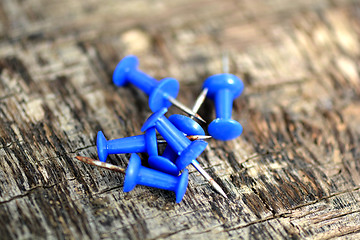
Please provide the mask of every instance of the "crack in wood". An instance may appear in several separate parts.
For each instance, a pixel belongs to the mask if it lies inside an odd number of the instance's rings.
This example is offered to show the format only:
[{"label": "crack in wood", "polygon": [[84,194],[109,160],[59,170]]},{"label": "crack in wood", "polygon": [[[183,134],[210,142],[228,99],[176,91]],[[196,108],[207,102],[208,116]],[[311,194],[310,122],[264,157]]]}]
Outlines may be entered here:
[{"label": "crack in wood", "polygon": [[56,186],[65,182],[76,180],[76,178],[71,178],[60,182],[54,183],[56,184],[48,185],[40,185],[33,187],[32,188],[27,190],[23,193],[15,196],[13,196],[8,199],[0,201],[0,205],[9,203],[14,200],[24,198],[22,197],[27,197],[31,194],[36,192],[37,190],[42,188],[45,189],[52,188]]}]

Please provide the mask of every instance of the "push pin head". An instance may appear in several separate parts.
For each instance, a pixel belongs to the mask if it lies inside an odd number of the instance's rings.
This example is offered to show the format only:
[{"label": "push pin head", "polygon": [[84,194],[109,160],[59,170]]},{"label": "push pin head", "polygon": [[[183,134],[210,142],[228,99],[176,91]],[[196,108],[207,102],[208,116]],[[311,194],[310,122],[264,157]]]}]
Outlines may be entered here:
[{"label": "push pin head", "polygon": [[240,123],[232,119],[223,119],[217,118],[209,124],[208,128],[209,134],[215,138],[216,139],[222,140],[224,141],[231,140],[241,135],[243,129]]},{"label": "push pin head", "polygon": [[136,70],[139,64],[138,58],[136,56],[130,55],[121,60],[116,67],[113,74],[113,81],[116,86],[121,87],[129,83],[128,79],[128,75],[130,71]]},{"label": "push pin head", "polygon": [[179,82],[176,80],[172,78],[165,78],[160,81],[158,85],[149,96],[149,106],[152,111],[156,111],[162,107],[170,107],[172,104],[168,96],[175,98],[178,94],[179,90]]},{"label": "push pin head", "polygon": [[146,152],[147,152],[149,156],[154,156],[158,155],[157,139],[156,136],[156,129],[154,128],[149,128],[145,133],[144,135],[145,139],[145,145],[146,143],[145,149],[146,147]]},{"label": "push pin head", "polygon": [[224,89],[228,90],[230,95],[230,99],[231,101],[236,98],[239,97],[242,92],[244,88],[244,85],[242,81],[236,76],[232,74],[226,73],[221,73],[223,74],[219,74],[213,75],[207,78],[204,83],[203,88],[207,88],[208,92],[207,96],[212,99],[216,100],[214,99],[218,92]]},{"label": "push pin head", "polygon": [[97,150],[99,159],[101,162],[105,162],[107,158],[108,154],[107,149],[107,141],[102,131],[99,131],[97,135],[97,139],[96,143],[97,145]]},{"label": "push pin head", "polygon": [[217,118],[209,124],[208,129],[209,133],[216,139],[223,140],[230,140],[235,138],[241,135],[243,129],[241,124],[231,118],[233,100],[239,96],[242,92],[244,88],[244,84],[239,78],[232,74],[225,73],[221,74],[214,75],[206,79],[204,83],[203,88],[208,88],[208,94],[209,98],[213,99],[215,103],[216,113]]},{"label": "push pin head", "polygon": [[138,184],[167,190],[174,191],[176,195],[176,202],[179,203],[182,199],[185,194],[187,188],[188,182],[188,171],[186,170],[179,176],[177,177],[161,172],[141,166],[141,160],[137,154],[132,154],[127,168],[126,173],[124,185],[124,192],[128,192],[132,190]]},{"label": "push pin head", "polygon": [[202,127],[196,122],[190,118],[186,116],[178,114],[173,114],[168,118],[171,123],[178,129],[182,132],[187,135],[205,135],[205,133]]}]

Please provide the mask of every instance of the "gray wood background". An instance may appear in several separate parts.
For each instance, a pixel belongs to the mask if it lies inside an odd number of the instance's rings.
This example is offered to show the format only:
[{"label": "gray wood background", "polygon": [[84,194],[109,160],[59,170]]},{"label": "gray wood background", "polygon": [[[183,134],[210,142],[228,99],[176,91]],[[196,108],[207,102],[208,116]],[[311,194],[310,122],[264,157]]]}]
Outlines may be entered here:
[{"label": "gray wood background", "polygon": [[[360,233],[360,2],[347,0],[331,1],[320,0],[226,1],[197,0],[151,1],[94,1],[1,0],[0,8],[0,239],[54,239],[269,239],[360,239]],[[97,158],[95,140],[97,131],[102,130],[109,139],[141,134],[140,128],[150,113],[145,94],[133,87],[116,88],[111,79],[112,71],[120,59],[129,54],[136,54],[140,59],[140,68],[156,78],[173,77],[179,80],[182,87],[178,99],[190,107],[199,93],[205,77],[221,72],[221,53],[228,50],[230,54],[230,71],[243,79],[246,87],[244,93],[234,102],[233,117],[243,125],[244,131],[241,137],[229,142],[211,140],[207,149],[198,160],[230,196],[229,202],[215,192],[194,169],[190,167],[189,187],[182,203],[175,204],[174,193],[140,186],[128,194],[122,191],[123,175],[87,165],[75,160],[74,156],[79,155]],[[210,122],[214,117],[212,103],[207,101],[200,113]],[[126,167],[130,155],[119,155],[108,158],[111,163]],[[179,112],[171,108],[170,114]]]}]

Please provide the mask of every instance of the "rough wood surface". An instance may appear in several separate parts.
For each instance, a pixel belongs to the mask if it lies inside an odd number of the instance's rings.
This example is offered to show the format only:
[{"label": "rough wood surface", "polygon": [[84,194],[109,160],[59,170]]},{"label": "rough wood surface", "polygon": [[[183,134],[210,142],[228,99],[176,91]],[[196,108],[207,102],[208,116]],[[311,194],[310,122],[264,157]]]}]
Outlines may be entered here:
[{"label": "rough wood surface", "polygon": [[[360,5],[359,1],[287,0],[263,1],[213,1],[209,0],[189,1],[118,1],[59,1],[29,0],[25,1],[3,0],[0,4],[0,239],[56,238],[77,239],[81,238],[138,239],[303,239],[360,238]],[[244,134],[234,141],[222,142],[213,140],[198,160],[221,185],[230,197],[228,202],[213,190],[191,166],[188,190],[181,204],[174,204],[174,193],[140,186],[128,194],[122,191],[123,175],[89,166],[75,160],[73,156],[80,155],[96,158],[95,136],[98,130],[103,130],[108,139],[139,134],[141,126],[150,113],[145,94],[132,87],[116,88],[111,80],[111,74],[118,61],[127,54],[137,54],[140,59],[141,69],[157,78],[176,77],[181,83],[180,100],[189,106],[193,103],[206,76],[221,72],[221,53],[224,49],[230,52],[231,72],[243,78],[246,88],[242,96],[235,101],[233,115],[244,127]],[[212,104],[208,101],[199,113],[209,120],[215,118]],[[129,155],[110,156],[111,163],[126,167]],[[178,111],[171,108],[171,114]]]}]

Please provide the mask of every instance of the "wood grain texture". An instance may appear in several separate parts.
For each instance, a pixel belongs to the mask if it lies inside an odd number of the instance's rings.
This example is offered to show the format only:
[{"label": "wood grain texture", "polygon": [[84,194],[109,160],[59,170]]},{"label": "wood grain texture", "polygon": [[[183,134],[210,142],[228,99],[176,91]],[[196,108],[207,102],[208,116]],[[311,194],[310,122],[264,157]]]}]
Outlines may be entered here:
[{"label": "wood grain texture", "polygon": [[[0,4],[0,233],[2,239],[64,239],[298,239],[359,239],[360,233],[360,1],[310,1],[261,0],[247,1],[139,1],[56,1],[34,0],[21,1],[3,0]],[[206,77],[221,72],[221,54],[225,49],[230,52],[230,71],[245,80],[245,92],[234,102],[233,117],[243,125],[244,133],[238,139],[228,142],[212,141],[198,160],[231,197],[228,202],[214,191],[194,169],[190,166],[189,187],[181,204],[175,204],[174,193],[140,186],[128,193],[122,192],[123,175],[83,164],[75,160],[76,155],[97,158],[95,140],[97,131],[102,130],[109,139],[140,134],[141,125],[151,113],[145,95],[133,87],[117,88],[112,84],[111,75],[118,61],[128,54],[136,54],[140,60],[140,68],[156,78],[173,77],[181,82],[179,100],[191,107]],[[215,114],[211,102],[206,102],[199,113],[210,122]],[[110,155],[108,162],[125,167],[130,155]],[[177,109],[170,108],[170,113],[178,113]]]}]

